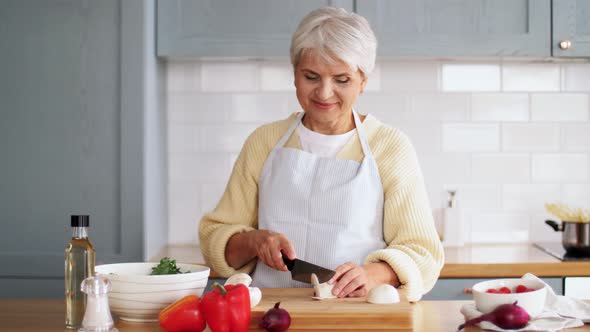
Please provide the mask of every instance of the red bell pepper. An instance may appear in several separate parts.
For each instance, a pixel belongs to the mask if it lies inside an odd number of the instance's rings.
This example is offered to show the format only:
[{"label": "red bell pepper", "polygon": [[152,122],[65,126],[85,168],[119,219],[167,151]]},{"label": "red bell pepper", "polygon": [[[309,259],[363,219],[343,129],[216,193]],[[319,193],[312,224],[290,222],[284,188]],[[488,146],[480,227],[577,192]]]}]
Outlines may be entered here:
[{"label": "red bell pepper", "polygon": [[205,318],[201,310],[198,296],[194,295],[188,295],[169,305],[160,312],[158,316],[161,327],[167,332],[201,332],[206,328]]},{"label": "red bell pepper", "polygon": [[207,324],[212,332],[246,332],[250,324],[251,314],[249,289],[244,285],[240,284],[223,286],[218,283],[213,284],[214,289],[203,296],[201,303],[201,309],[205,315]]}]

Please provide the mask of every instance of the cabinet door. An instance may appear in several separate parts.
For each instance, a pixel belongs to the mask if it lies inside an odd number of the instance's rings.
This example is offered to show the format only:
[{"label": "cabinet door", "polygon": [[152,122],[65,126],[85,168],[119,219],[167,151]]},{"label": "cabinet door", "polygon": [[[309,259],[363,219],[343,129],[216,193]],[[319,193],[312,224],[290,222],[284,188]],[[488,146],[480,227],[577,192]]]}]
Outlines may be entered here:
[{"label": "cabinet door", "polygon": [[352,0],[315,0],[311,1],[289,0],[250,0],[246,1],[230,0],[159,0],[157,10],[157,55],[166,57],[237,56],[288,56],[291,37],[301,19],[310,11],[321,6],[332,5],[352,10]]},{"label": "cabinet door", "polygon": [[369,20],[378,38],[378,54],[386,56],[550,56],[550,0],[364,0],[356,2],[356,11]]},{"label": "cabinet door", "polygon": [[[590,1],[584,0],[554,0],[552,4],[553,8],[553,33],[552,44],[553,56],[562,57],[586,57],[590,56]],[[565,42],[570,41],[570,46],[566,47],[560,46],[561,42]]]},{"label": "cabinet door", "polygon": [[64,250],[71,237],[70,214],[90,214],[89,236],[96,248],[97,262],[137,261],[142,259],[143,236],[142,217],[142,101],[138,94],[143,83],[137,41],[141,39],[141,2],[124,0],[78,1],[49,0],[45,1],[2,0],[0,4],[0,39],[2,43],[2,60],[0,64],[0,92],[2,104],[2,119],[0,123],[0,214],[2,229],[0,236],[0,297],[62,297],[64,293]]},{"label": "cabinet door", "polygon": [[[486,281],[491,279],[477,278],[462,278],[458,279],[452,278],[447,278],[443,279],[439,279],[432,290],[428,293],[424,295],[423,300],[473,300],[473,295],[464,293],[464,289],[470,288],[478,282]],[[563,283],[562,278],[541,278],[546,283],[559,295],[563,294]]]},{"label": "cabinet door", "polygon": [[581,299],[590,300],[590,277],[566,277],[564,281],[564,295],[567,296],[576,298]]}]

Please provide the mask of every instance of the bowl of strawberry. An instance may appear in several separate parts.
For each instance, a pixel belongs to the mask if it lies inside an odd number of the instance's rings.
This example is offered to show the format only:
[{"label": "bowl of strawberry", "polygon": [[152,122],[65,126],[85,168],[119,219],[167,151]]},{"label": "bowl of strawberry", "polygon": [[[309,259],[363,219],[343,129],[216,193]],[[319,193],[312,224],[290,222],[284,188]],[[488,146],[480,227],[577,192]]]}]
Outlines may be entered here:
[{"label": "bowl of strawberry", "polygon": [[526,310],[529,315],[533,318],[540,314],[543,310],[545,304],[546,292],[546,284],[536,280],[514,279],[495,279],[485,281],[475,284],[472,288],[475,304],[478,310],[483,313],[489,313],[501,304],[511,304],[517,301],[518,305]]}]

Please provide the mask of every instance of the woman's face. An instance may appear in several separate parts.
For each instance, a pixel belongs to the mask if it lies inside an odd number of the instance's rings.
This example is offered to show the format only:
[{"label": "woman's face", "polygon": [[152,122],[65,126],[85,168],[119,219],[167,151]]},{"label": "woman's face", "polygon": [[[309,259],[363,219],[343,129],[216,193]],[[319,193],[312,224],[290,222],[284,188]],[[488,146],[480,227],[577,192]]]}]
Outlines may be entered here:
[{"label": "woman's face", "polygon": [[333,123],[336,121],[345,119],[349,116],[353,106],[366,84],[366,79],[359,70],[353,71],[347,64],[338,59],[333,65],[326,62],[313,51],[303,53],[295,70],[295,80],[296,94],[299,102],[309,120],[319,123]]}]

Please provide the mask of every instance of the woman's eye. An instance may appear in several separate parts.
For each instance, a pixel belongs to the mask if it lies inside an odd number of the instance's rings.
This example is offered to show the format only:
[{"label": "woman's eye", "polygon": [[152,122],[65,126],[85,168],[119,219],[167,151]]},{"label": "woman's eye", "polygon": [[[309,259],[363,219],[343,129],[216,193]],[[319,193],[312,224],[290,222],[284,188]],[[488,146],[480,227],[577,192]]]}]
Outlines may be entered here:
[{"label": "woman's eye", "polygon": [[317,76],[305,75],[305,78],[309,80],[316,80],[317,78]]},{"label": "woman's eye", "polygon": [[347,83],[349,82],[349,78],[338,78],[340,79],[336,79],[337,82],[343,84]]}]

